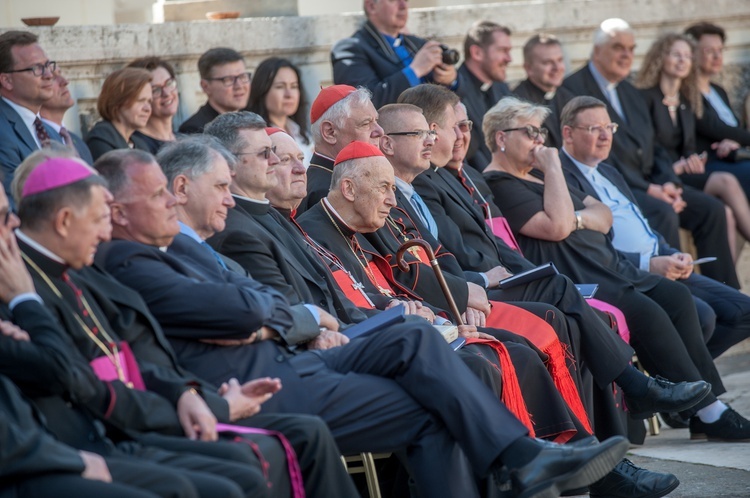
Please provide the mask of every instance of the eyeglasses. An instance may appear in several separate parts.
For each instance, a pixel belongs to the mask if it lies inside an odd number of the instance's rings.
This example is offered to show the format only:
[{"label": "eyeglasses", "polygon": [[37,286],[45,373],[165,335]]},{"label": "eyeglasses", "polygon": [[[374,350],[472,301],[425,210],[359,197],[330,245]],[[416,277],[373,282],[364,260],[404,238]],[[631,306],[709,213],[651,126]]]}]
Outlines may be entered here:
[{"label": "eyeglasses", "polygon": [[527,126],[508,129],[500,130],[504,132],[517,131],[525,131],[529,139],[534,140],[541,136],[542,140],[546,140],[548,134],[548,130],[544,127],[538,127],[531,125],[525,125]]},{"label": "eyeglasses", "polygon": [[401,136],[418,137],[421,141],[428,137],[434,138],[437,136],[437,132],[434,130],[413,130],[415,131],[398,132],[388,133],[387,136]]},{"label": "eyeglasses", "polygon": [[466,119],[468,120],[463,120],[458,122],[457,125],[462,132],[469,132],[472,130],[473,126],[473,121]]},{"label": "eyeglasses", "polygon": [[54,61],[48,61],[45,63],[38,63],[26,68],[8,71],[5,72],[10,73],[31,72],[35,77],[39,77],[43,76],[47,72],[53,74],[56,70],[58,64]]},{"label": "eyeglasses", "polygon": [[158,98],[170,93],[177,87],[177,83],[174,78],[170,78],[161,85],[152,85],[152,94],[153,98]]},{"label": "eyeglasses", "polygon": [[725,49],[724,47],[718,48],[707,47],[703,47],[701,50],[702,53],[707,56],[713,56],[718,57],[723,55]]},{"label": "eyeglasses", "polygon": [[613,135],[617,132],[619,125],[616,123],[610,123],[606,125],[577,126],[573,126],[573,128],[584,130],[593,135],[599,135],[606,130],[608,132]]},{"label": "eyeglasses", "polygon": [[234,156],[251,155],[255,155],[262,156],[265,160],[270,159],[271,153],[276,153],[277,146],[268,147],[268,146],[260,151],[252,152],[236,152]]},{"label": "eyeglasses", "polygon": [[235,85],[238,83],[244,85],[250,83],[252,72],[246,72],[238,75],[232,76],[228,76],[213,78],[206,78],[206,80],[211,81],[220,81],[224,87],[230,87]]}]

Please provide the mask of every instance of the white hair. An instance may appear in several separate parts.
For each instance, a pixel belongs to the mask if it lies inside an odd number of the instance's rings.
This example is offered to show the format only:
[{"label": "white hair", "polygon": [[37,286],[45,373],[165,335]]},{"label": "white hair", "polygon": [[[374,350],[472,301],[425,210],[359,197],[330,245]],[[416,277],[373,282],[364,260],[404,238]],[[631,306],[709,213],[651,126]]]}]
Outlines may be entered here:
[{"label": "white hair", "polygon": [[605,44],[618,33],[634,33],[631,27],[625,20],[618,18],[609,18],[602,22],[594,34],[593,41],[594,46],[600,46]]},{"label": "white hair", "polygon": [[353,92],[331,106],[322,114],[318,120],[311,124],[311,131],[315,145],[323,143],[320,127],[323,121],[330,121],[336,128],[341,129],[346,126],[346,120],[351,116],[351,108],[356,105],[362,106],[371,101],[372,94],[367,88],[359,87]]}]

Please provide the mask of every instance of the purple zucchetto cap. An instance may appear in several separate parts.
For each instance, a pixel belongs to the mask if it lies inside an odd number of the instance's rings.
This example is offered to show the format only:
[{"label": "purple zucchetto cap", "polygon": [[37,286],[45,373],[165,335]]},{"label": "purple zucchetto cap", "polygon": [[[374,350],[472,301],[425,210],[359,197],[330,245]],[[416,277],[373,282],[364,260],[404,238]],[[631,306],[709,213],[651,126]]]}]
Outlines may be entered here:
[{"label": "purple zucchetto cap", "polygon": [[92,170],[80,162],[69,158],[50,158],[37,166],[28,176],[23,186],[22,195],[25,196],[48,191],[68,185],[84,179],[95,174]]}]

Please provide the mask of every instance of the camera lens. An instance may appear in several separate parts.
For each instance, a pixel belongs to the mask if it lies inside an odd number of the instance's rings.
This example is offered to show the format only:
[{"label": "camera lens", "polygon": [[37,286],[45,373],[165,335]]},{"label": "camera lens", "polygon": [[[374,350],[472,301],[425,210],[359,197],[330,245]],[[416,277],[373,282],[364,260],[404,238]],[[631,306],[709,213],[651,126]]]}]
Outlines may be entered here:
[{"label": "camera lens", "polygon": [[453,65],[457,64],[459,62],[460,56],[458,51],[447,46],[443,44],[440,45],[442,52],[442,61],[444,64]]}]

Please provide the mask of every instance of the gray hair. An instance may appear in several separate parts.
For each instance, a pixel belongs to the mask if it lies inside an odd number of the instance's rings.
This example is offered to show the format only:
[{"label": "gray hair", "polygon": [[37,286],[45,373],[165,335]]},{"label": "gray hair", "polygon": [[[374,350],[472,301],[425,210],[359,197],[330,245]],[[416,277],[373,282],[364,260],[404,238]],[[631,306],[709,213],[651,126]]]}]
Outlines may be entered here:
[{"label": "gray hair", "polygon": [[320,128],[323,121],[330,121],[336,128],[341,129],[346,126],[346,121],[351,115],[351,108],[357,105],[362,106],[371,101],[372,93],[367,89],[363,87],[359,87],[353,92],[334,104],[323,113],[318,120],[311,124],[311,131],[314,143],[319,144],[323,142]]},{"label": "gray hair", "polygon": [[607,108],[606,104],[602,101],[594,97],[588,96],[577,96],[570,100],[564,107],[561,112],[561,126],[574,126],[580,113],[589,109],[598,108]]},{"label": "gray hair", "polygon": [[618,18],[610,18],[603,21],[595,32],[594,34],[593,41],[593,46],[600,46],[605,44],[618,33],[634,33],[631,27],[625,20]]},{"label": "gray hair", "polygon": [[252,130],[259,130],[263,129],[267,126],[265,120],[259,115],[255,113],[247,111],[239,111],[221,114],[204,127],[204,134],[212,136],[222,143],[225,147],[235,154],[244,149],[249,145],[246,140],[242,139],[239,135],[240,131],[245,129]]},{"label": "gray hair", "polygon": [[484,116],[482,124],[482,128],[485,138],[485,143],[491,152],[495,152],[497,148],[495,137],[498,131],[517,127],[518,121],[525,121],[537,119],[542,123],[550,113],[550,109],[544,106],[521,100],[515,97],[505,97],[492,107]]},{"label": "gray hair", "polygon": [[184,175],[191,179],[197,178],[213,170],[213,161],[219,156],[225,159],[232,171],[236,162],[236,158],[216,137],[204,135],[194,135],[189,137],[167,144],[157,153],[157,161],[160,165],[168,181],[168,185],[171,191],[173,180],[180,175]]},{"label": "gray hair", "polygon": [[145,151],[134,149],[115,149],[104,154],[95,162],[94,167],[102,177],[106,179],[109,186],[109,190],[116,199],[130,183],[130,179],[126,172],[128,167],[135,164],[145,164],[156,163],[155,157],[151,154]]},{"label": "gray hair", "polygon": [[330,191],[338,190],[343,179],[350,179],[356,183],[358,183],[364,178],[371,177],[372,175],[370,167],[366,167],[366,161],[372,158],[358,158],[356,159],[351,159],[337,164],[333,170],[332,178],[331,179]]}]

